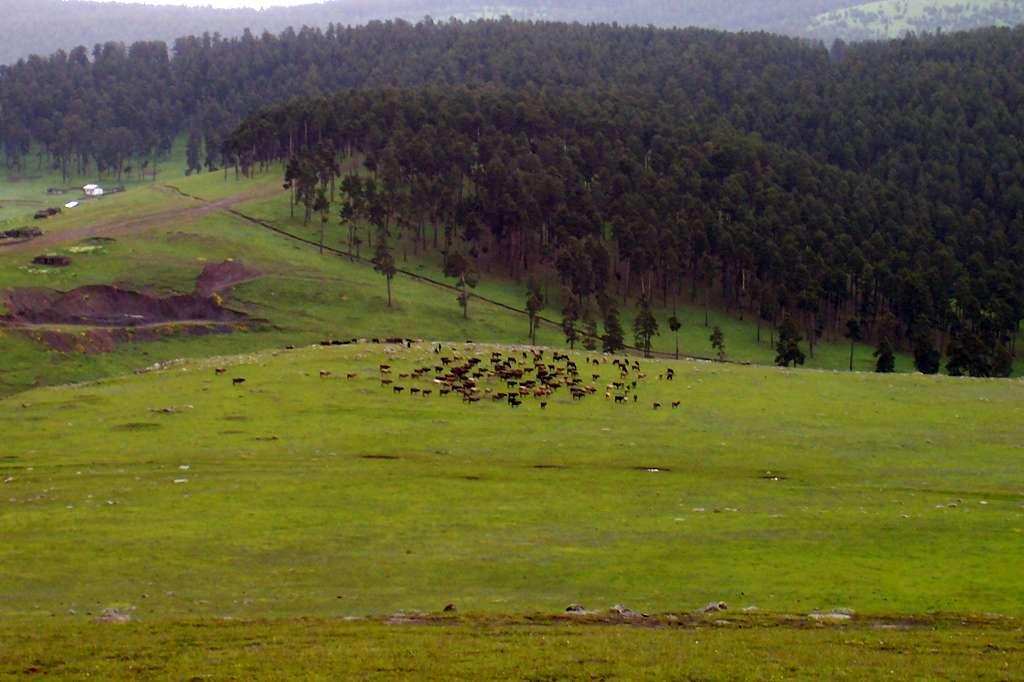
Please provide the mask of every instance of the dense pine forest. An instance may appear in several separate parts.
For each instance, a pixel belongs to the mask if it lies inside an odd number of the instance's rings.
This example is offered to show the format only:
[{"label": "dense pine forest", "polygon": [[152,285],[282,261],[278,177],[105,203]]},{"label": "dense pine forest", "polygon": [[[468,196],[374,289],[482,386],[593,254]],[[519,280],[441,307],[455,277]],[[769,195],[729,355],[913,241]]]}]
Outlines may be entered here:
[{"label": "dense pine forest", "polygon": [[[11,63],[34,54],[46,54],[80,45],[92,46],[112,41],[162,40],[170,43],[178,36],[208,32],[230,37],[240,36],[246,28],[258,35],[265,31],[279,32],[290,26],[362,25],[372,21],[399,19],[416,22],[428,16],[440,20],[459,19],[465,21],[508,15],[514,19],[672,27],[694,26],[730,30],[761,30],[828,40],[879,35],[856,20],[861,17],[873,20],[883,12],[859,0],[733,0],[724,3],[714,0],[635,0],[627,3],[605,0],[581,3],[570,0],[505,0],[499,4],[485,0],[329,0],[284,7],[221,9],[211,7],[66,0],[0,0],[0,13],[4,18],[0,48],[0,64]],[[988,8],[970,6],[962,13],[945,12],[928,18],[927,28],[952,30],[1024,21],[1024,0],[1006,0],[1005,4]],[[832,16],[829,11],[851,9],[855,14]]]},{"label": "dense pine forest", "polygon": [[[187,132],[190,172],[235,167],[246,173],[273,160],[288,161],[287,182],[306,217],[347,233],[353,250],[362,248],[386,270],[393,239],[443,253],[449,275],[468,283],[481,271],[500,270],[527,283],[542,268],[559,273],[568,330],[617,327],[617,305],[638,302],[642,309],[683,299],[721,307],[777,327],[788,341],[859,337],[912,350],[921,371],[938,371],[940,350],[953,374],[1008,374],[1024,303],[1024,29],[997,29],[859,45],[823,45],[764,34],[503,21],[392,23],[226,39],[208,36],[178,39],[171,51],[162,43],[108,44],[0,68],[0,129],[6,165],[14,173],[28,165],[117,174],[140,171]],[[343,176],[338,169],[346,156],[361,159],[366,172]]]}]

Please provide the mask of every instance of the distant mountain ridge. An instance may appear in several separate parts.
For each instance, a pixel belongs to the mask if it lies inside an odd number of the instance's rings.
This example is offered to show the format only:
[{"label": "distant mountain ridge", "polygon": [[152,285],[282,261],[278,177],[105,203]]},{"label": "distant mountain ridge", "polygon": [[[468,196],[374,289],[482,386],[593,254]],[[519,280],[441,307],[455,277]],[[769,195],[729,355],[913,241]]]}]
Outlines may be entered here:
[{"label": "distant mountain ridge", "polygon": [[1015,24],[1024,21],[1024,0],[883,0],[877,3],[854,0],[731,0],[634,0],[628,3],[610,0],[594,0],[581,7],[567,0],[341,0],[261,10],[163,6],[66,0],[0,0],[0,14],[5,18],[0,33],[0,64],[12,63],[18,59],[112,41],[162,40],[171,45],[176,37],[214,32],[233,37],[248,29],[254,33],[279,32],[289,27],[364,24],[375,20],[400,19],[416,22],[429,15],[437,20],[495,18],[506,15],[516,19],[668,26],[695,26],[733,30],[759,30],[825,40],[893,37],[906,30],[955,30],[982,26]]}]

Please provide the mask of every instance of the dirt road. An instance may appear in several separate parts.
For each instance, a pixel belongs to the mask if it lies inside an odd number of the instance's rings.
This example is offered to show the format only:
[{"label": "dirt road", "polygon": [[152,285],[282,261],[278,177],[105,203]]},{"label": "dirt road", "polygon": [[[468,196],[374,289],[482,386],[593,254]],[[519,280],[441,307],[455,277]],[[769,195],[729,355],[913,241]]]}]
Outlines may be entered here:
[{"label": "dirt road", "polygon": [[[239,204],[269,197],[281,192],[280,185],[268,185],[246,190],[215,201],[205,202],[196,201],[191,205],[185,205],[138,215],[131,218],[97,222],[81,227],[45,233],[40,237],[25,241],[0,245],[0,254],[31,250],[35,251],[64,244],[75,243],[92,237],[110,237],[141,232],[176,223],[188,223],[215,212],[227,210]],[[40,226],[45,230],[45,221]]]}]

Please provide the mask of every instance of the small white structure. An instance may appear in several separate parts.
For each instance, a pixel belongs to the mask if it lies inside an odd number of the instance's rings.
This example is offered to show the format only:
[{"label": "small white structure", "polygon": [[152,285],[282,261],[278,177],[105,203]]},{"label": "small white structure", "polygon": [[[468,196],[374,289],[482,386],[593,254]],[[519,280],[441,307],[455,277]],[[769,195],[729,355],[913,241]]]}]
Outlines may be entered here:
[{"label": "small white structure", "polygon": [[83,191],[87,192],[88,193],[95,190],[99,188],[100,187],[96,184],[87,184],[82,187]]},{"label": "small white structure", "polygon": [[94,187],[93,189],[85,191],[87,196],[94,197],[98,197],[103,196],[105,192],[104,192],[103,188],[99,187]]},{"label": "small white structure", "polygon": [[70,201],[63,206],[66,208],[71,209],[75,208],[79,206],[79,202],[77,201]]}]

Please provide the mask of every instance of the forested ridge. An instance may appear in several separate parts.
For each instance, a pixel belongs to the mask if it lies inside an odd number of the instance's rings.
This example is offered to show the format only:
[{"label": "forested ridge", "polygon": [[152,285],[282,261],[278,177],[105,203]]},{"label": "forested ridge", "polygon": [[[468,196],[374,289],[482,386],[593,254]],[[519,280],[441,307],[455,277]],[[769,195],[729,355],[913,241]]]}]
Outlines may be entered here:
[{"label": "forested ridge", "polygon": [[[1024,285],[1024,29],[999,29],[824,49],[821,45],[763,34],[505,22],[390,23],[227,39],[207,36],[179,39],[171,56],[161,43],[100,46],[0,69],[3,145],[8,167],[39,163],[121,172],[127,163],[159,153],[183,130],[190,131],[190,171],[289,159],[289,183],[307,206],[366,241],[400,230],[420,248],[441,248],[459,270],[497,266],[526,281],[538,268],[555,268],[566,286],[566,319],[593,328],[614,318],[616,300],[702,299],[786,328],[787,337],[860,336],[913,349],[923,370],[937,369],[936,350],[948,351],[952,373],[1005,374],[1022,312]],[[351,152],[367,158],[372,182],[336,176],[337,162]],[[261,106],[305,97],[267,110],[237,126]]]},{"label": "forested ridge", "polygon": [[[416,22],[429,15],[437,20],[495,18],[503,14],[519,20],[532,20],[665,26],[694,26],[731,30],[765,30],[793,35],[806,35],[815,17],[826,17],[827,12],[863,4],[860,0],[789,0],[783,4],[774,0],[636,0],[626,3],[609,0],[592,0],[584,4],[567,0],[504,0],[501,4],[482,0],[337,0],[263,9],[165,6],[114,2],[88,2],[77,0],[0,0],[0,14],[5,18],[0,30],[0,63],[12,63],[33,54],[46,54],[80,45],[90,46],[111,41],[161,40],[171,43],[178,36],[208,32],[236,38],[247,29],[258,35],[265,31],[279,32],[290,26],[362,25],[372,21],[399,19]],[[864,30],[850,22],[824,21],[813,28],[813,36],[827,40],[862,35]],[[992,19],[1023,18],[1021,0],[1009,0],[1013,6]],[[936,24],[950,30],[958,27],[957,21]]]}]

